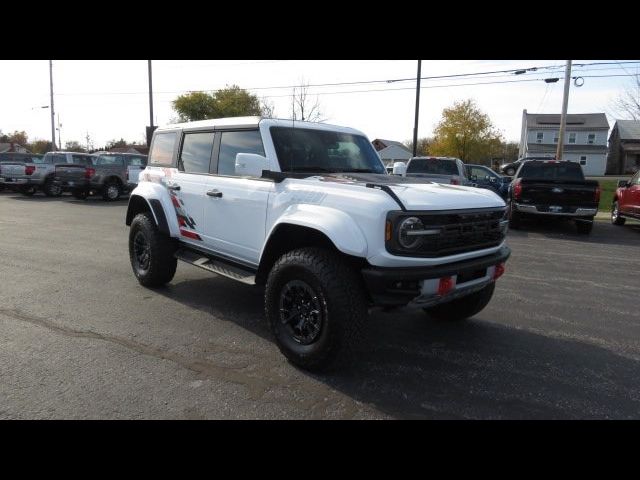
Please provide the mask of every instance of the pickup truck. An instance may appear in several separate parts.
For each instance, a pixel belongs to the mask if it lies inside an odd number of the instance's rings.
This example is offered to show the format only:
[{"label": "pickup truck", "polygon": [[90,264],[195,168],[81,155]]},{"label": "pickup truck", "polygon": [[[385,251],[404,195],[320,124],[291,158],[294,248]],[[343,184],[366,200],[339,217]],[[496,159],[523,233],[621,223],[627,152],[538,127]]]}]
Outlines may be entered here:
[{"label": "pickup truck", "polygon": [[627,218],[640,220],[640,170],[629,180],[622,180],[618,182],[618,186],[612,200],[611,221],[613,225],[623,225]]},{"label": "pickup truck", "polygon": [[87,162],[83,159],[71,165],[58,165],[55,174],[55,184],[64,190],[71,191],[76,198],[85,199],[92,193],[100,193],[105,201],[117,200],[121,195],[133,189],[137,184],[138,176],[146,165],[147,156],[138,154],[100,152],[90,156],[91,161]]},{"label": "pickup truck", "polygon": [[21,157],[14,153],[11,161],[2,161],[0,177],[0,185],[22,193],[28,196],[34,195],[38,190],[42,190],[47,196],[56,196],[60,194],[53,184],[53,173],[56,162],[64,162],[68,161],[64,152],[56,152],[55,157],[53,153],[43,155],[21,154]]},{"label": "pickup truck", "polygon": [[35,154],[16,152],[0,152],[0,191],[6,189],[19,191],[23,189],[23,185],[19,185],[13,182],[8,178],[2,175],[2,169],[3,165],[27,164],[36,163],[42,163],[43,154]]},{"label": "pickup truck", "polygon": [[467,176],[467,172],[464,164],[460,159],[448,157],[413,157],[407,163],[405,176],[419,178],[425,181],[431,181],[437,183],[472,186],[472,183]]},{"label": "pickup truck", "polygon": [[325,124],[242,116],[164,126],[154,131],[148,164],[130,197],[125,222],[129,227],[129,256],[134,276],[144,287],[157,288],[173,280],[178,260],[246,284],[265,286],[265,314],[280,351],[294,364],[309,370],[325,370],[345,362],[371,307],[421,307],[429,317],[444,320],[461,320],[479,313],[489,302],[510,254],[505,238],[508,226],[505,202],[492,191],[388,175],[370,141],[359,130]]},{"label": "pickup truck", "polygon": [[593,227],[593,219],[597,212],[600,199],[601,190],[597,181],[585,180],[581,166],[577,162],[549,160],[530,160],[522,163],[517,172],[510,186],[509,197],[510,227],[516,229],[520,227],[522,219],[529,217],[548,218],[574,219],[578,233],[589,234]]}]

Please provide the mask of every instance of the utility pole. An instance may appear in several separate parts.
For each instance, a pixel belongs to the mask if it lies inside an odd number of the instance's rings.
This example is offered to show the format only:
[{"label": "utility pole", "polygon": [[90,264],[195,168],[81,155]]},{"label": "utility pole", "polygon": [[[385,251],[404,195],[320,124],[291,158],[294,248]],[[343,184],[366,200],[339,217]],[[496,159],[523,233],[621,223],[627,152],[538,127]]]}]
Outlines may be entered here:
[{"label": "utility pole", "polygon": [[57,150],[56,146],[55,135],[55,124],[54,101],[53,87],[52,64],[52,60],[49,60],[50,74],[50,96],[51,118],[51,134],[52,150],[55,151]]},{"label": "utility pole", "polygon": [[568,105],[568,99],[570,83],[570,79],[572,62],[571,60],[567,60],[565,72],[564,89],[563,99],[562,110],[559,133],[558,139],[558,143],[556,155],[556,160],[562,160],[563,149],[564,141],[564,135],[566,122],[566,118]]},{"label": "utility pole", "polygon": [[147,131],[147,146],[150,146],[151,142],[152,135],[154,130],[153,107],[152,81],[152,67],[151,60],[148,60],[148,70],[149,92],[149,98],[150,120],[150,125]]},{"label": "utility pole", "polygon": [[413,137],[413,156],[415,157],[417,154],[418,128],[419,112],[420,92],[421,70],[421,60],[418,60],[417,77],[416,93],[415,114],[415,119]]},{"label": "utility pole", "polygon": [[57,120],[58,128],[57,126],[58,134],[58,145],[60,150],[62,150],[61,135],[61,129],[62,125],[60,123],[59,116],[59,112],[57,115]]}]

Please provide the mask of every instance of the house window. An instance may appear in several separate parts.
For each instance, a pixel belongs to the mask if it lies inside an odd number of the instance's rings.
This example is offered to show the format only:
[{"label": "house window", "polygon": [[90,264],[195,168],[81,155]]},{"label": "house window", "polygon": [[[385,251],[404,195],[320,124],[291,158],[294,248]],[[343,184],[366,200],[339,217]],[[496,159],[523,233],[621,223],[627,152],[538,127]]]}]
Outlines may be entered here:
[{"label": "house window", "polygon": [[543,139],[543,132],[537,132],[536,137],[536,142],[538,143],[542,143]]},{"label": "house window", "polygon": [[569,138],[568,143],[571,144],[575,144],[576,142],[576,134],[575,132],[571,132],[570,134],[569,132]]},{"label": "house window", "polygon": [[594,144],[595,142],[595,134],[593,133],[589,133],[588,136],[588,144]]},{"label": "house window", "polygon": [[553,138],[554,143],[557,143],[559,138],[559,132],[555,131],[557,132],[554,132],[554,140]]},{"label": "house window", "polygon": [[580,162],[579,160],[580,165],[586,165],[587,163],[587,156],[580,156]]}]

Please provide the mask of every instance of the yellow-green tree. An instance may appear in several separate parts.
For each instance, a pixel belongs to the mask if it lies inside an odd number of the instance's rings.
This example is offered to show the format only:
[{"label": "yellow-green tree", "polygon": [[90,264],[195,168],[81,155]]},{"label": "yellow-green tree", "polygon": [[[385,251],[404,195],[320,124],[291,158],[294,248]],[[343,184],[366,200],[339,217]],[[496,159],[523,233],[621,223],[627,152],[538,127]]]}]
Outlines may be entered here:
[{"label": "yellow-green tree", "polygon": [[459,102],[455,102],[453,106],[443,110],[442,117],[434,132],[434,139],[429,148],[430,154],[436,156],[447,156],[456,157],[468,163],[487,163],[495,155],[502,151],[502,135],[495,129],[488,116],[477,107],[474,100],[469,99]]},{"label": "yellow-green tree", "polygon": [[178,114],[178,121],[191,121],[218,118],[229,117],[260,115],[263,113],[258,97],[243,89],[233,84],[232,86],[219,90],[211,94],[203,92],[193,92],[177,97],[172,103],[173,108]]}]

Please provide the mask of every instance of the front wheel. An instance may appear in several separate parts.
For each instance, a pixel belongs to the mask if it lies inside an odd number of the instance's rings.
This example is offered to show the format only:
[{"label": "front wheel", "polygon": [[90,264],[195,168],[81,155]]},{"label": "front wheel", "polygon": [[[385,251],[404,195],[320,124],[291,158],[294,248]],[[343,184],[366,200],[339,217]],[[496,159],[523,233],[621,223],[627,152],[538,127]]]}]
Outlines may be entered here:
[{"label": "front wheel", "polygon": [[619,212],[619,205],[617,201],[614,201],[612,205],[611,218],[611,223],[614,225],[621,226],[619,225],[624,225],[626,220],[624,217],[620,217]]},{"label": "front wheel", "polygon": [[439,320],[454,321],[464,320],[478,313],[485,308],[490,301],[494,292],[495,286],[495,280],[479,291],[461,298],[445,303],[422,309],[430,316]]},{"label": "front wheel", "polygon": [[47,197],[51,197],[60,196],[62,193],[62,188],[54,183],[53,177],[50,177],[45,180],[43,187],[43,191]]},{"label": "front wheel", "polygon": [[362,281],[356,270],[345,262],[338,254],[319,248],[303,248],[286,253],[275,263],[268,276],[265,294],[265,313],[280,350],[293,364],[308,370],[326,370],[347,361],[366,317],[368,304]]},{"label": "front wheel", "polygon": [[129,239],[129,246],[130,260],[134,274],[142,286],[149,287],[159,287],[171,281],[177,268],[177,260],[174,255],[176,248],[175,240],[159,231],[150,213],[146,212],[136,215],[131,224]]},{"label": "front wheel", "polygon": [[118,200],[122,193],[122,188],[118,181],[113,180],[106,183],[103,188],[102,194],[104,201],[113,201]]}]

